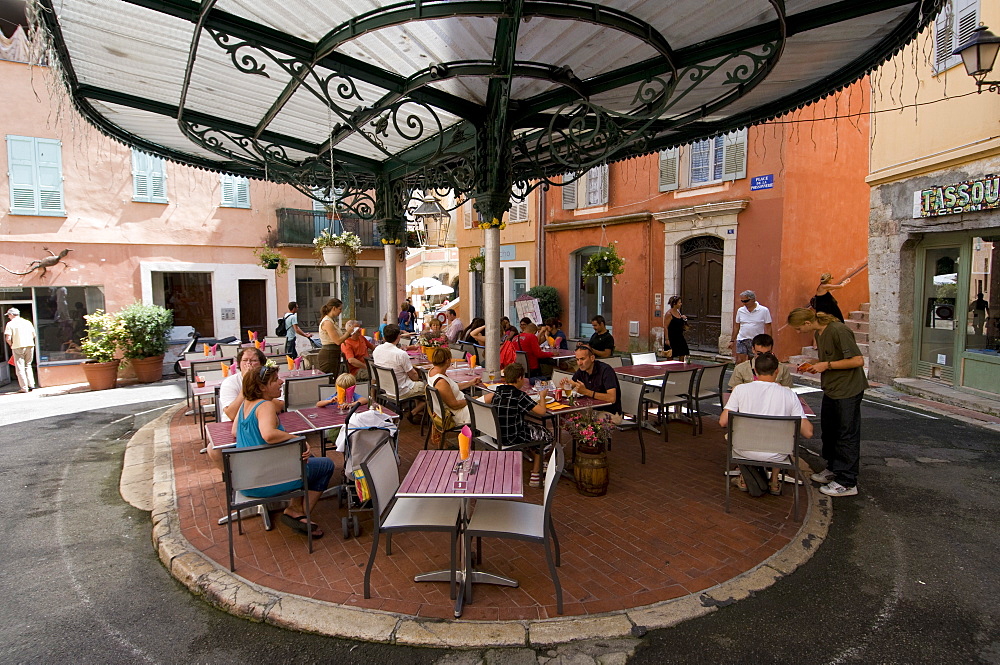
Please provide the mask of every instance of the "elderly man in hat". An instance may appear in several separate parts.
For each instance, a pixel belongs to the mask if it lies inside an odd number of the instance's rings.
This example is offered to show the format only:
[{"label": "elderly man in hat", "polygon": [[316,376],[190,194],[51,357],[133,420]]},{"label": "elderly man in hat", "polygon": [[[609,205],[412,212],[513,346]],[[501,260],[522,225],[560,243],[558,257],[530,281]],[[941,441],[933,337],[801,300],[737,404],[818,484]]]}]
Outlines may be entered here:
[{"label": "elderly man in hat", "polygon": [[772,319],[769,309],[757,302],[755,292],[751,290],[745,290],[740,295],[740,299],[743,304],[736,313],[734,330],[732,339],[729,345],[735,351],[736,365],[745,362],[753,353],[752,339],[761,333],[772,334]]},{"label": "elderly man in hat", "polygon": [[4,332],[5,341],[11,347],[17,378],[19,382],[21,392],[28,392],[36,387],[32,366],[36,337],[34,327],[30,322],[22,318],[18,309],[11,306],[6,313],[8,320]]}]

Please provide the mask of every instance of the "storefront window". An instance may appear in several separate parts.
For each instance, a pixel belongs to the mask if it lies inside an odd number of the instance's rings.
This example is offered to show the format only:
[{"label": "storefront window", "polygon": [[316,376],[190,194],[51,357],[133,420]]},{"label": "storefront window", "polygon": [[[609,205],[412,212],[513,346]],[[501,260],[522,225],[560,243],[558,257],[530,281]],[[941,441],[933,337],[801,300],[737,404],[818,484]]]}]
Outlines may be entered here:
[{"label": "storefront window", "polygon": [[214,327],[211,273],[188,272],[153,272],[154,302],[160,305],[160,289],[162,294],[162,305],[173,312],[174,326],[191,326],[202,336],[212,338],[215,334]]},{"label": "storefront window", "polygon": [[[956,330],[956,307],[958,291],[958,277],[960,254],[960,247],[932,248],[926,251],[923,291],[924,296],[923,325],[920,348],[920,360],[931,365],[944,366],[954,366],[953,354]],[[958,317],[960,322],[965,317]]]},{"label": "storefront window", "polygon": [[341,272],[341,290],[344,306],[341,318],[342,322],[353,319],[361,321],[364,327],[370,330],[377,329],[382,320],[379,297],[379,269],[372,267],[342,267]]},{"label": "storefront window", "polygon": [[[299,306],[298,315],[299,326],[306,331],[314,331],[318,330],[320,318],[320,309],[330,298],[334,297],[334,286],[337,276],[335,267],[319,266],[295,266],[295,300]],[[279,303],[279,310],[284,314],[287,303]]]},{"label": "storefront window", "polygon": [[967,352],[1000,355],[1000,237],[973,237],[967,318],[966,347]]},{"label": "storefront window", "polygon": [[105,307],[103,287],[95,286],[55,286],[44,288],[34,288],[35,321],[38,338],[38,360],[40,364],[83,360],[85,357],[80,347],[81,341],[85,334],[85,315]]},{"label": "storefront window", "polygon": [[[580,287],[577,292],[576,321],[576,330],[579,337],[588,338],[595,332],[591,322],[594,316],[603,315],[607,322],[608,330],[612,329],[613,278],[608,275],[588,278],[580,278]],[[580,251],[576,256],[577,264],[576,268],[579,275],[590,256],[596,253],[599,248],[593,247]]]}]

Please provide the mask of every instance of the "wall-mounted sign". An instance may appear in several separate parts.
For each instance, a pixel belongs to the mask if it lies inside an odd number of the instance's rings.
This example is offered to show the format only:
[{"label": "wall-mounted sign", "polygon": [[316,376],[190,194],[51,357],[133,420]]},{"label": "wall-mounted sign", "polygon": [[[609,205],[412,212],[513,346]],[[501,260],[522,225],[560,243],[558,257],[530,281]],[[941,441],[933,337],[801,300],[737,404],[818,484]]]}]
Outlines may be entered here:
[{"label": "wall-mounted sign", "polygon": [[[516,245],[500,245],[500,261],[511,261],[516,259]],[[480,255],[485,255],[485,248],[481,248]]]},{"label": "wall-mounted sign", "polygon": [[236,312],[235,308],[221,308],[221,320],[235,320],[236,316]]},{"label": "wall-mounted sign", "polygon": [[751,183],[750,190],[755,191],[774,188],[774,174],[769,174],[767,175],[751,177]]},{"label": "wall-mounted sign", "polygon": [[990,175],[981,178],[948,185],[932,187],[914,192],[913,207],[913,218],[920,218],[987,210],[1000,208],[1000,176]]}]

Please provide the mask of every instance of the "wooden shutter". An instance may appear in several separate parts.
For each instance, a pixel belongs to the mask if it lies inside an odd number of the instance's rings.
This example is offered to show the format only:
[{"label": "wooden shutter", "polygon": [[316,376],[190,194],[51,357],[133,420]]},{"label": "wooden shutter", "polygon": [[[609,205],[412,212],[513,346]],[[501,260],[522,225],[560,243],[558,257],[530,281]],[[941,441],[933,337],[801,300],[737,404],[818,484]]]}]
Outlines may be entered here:
[{"label": "wooden shutter", "polygon": [[250,209],[250,201],[249,180],[244,177],[238,177],[235,179],[236,207]]},{"label": "wooden shutter", "polygon": [[8,166],[8,176],[10,183],[10,200],[11,214],[32,215],[38,215],[38,202],[35,163],[35,143],[32,137],[7,136]]},{"label": "wooden shutter", "polygon": [[[577,209],[577,182],[571,182],[562,186],[562,208],[565,210]],[[574,174],[568,173],[563,176],[562,182],[566,183],[572,178]]]},{"label": "wooden shutter", "polygon": [[747,138],[747,129],[742,129],[724,136],[723,153],[723,167],[722,180],[734,180],[746,178],[746,168],[747,152],[746,148]]},{"label": "wooden shutter", "polygon": [[673,148],[659,152],[659,183],[658,188],[660,192],[672,191],[679,188],[679,170],[678,165],[679,161],[678,148]]},{"label": "wooden shutter", "polygon": [[163,158],[147,155],[147,169],[149,189],[150,202],[163,203],[168,203],[166,188],[166,164]]},{"label": "wooden shutter", "polygon": [[220,174],[221,197],[221,201],[220,205],[223,207],[235,207],[236,198],[235,185],[235,177],[228,174]]},{"label": "wooden shutter", "polygon": [[948,2],[942,9],[935,19],[935,35],[934,39],[935,47],[935,71],[942,71],[948,67],[948,61],[951,57],[951,53],[953,49],[953,43],[954,9],[951,2]]},{"label": "wooden shutter", "polygon": [[473,229],[473,216],[474,212],[472,202],[468,201],[462,206],[463,224],[465,229]]},{"label": "wooden shutter", "polygon": [[603,164],[594,173],[598,173],[601,180],[601,199],[598,205],[607,205],[609,201],[609,167],[607,164]]},{"label": "wooden shutter", "polygon": [[528,204],[527,200],[521,201],[515,198],[511,198],[511,207],[509,213],[509,221],[512,223],[528,221]]},{"label": "wooden shutter", "polygon": [[61,163],[61,141],[56,139],[36,138],[35,143],[37,180],[38,188],[38,215],[65,215],[63,196],[63,181]]},{"label": "wooden shutter", "polygon": [[[955,39],[952,51],[970,40],[974,31],[979,23],[979,0],[953,0],[957,6],[956,15],[956,22]],[[956,64],[961,63],[961,56],[953,56],[956,60]]]},{"label": "wooden shutter", "polygon": [[149,156],[142,152],[132,148],[131,154],[132,158],[133,192],[133,200],[141,202],[150,202],[148,166]]},{"label": "wooden shutter", "polygon": [[952,55],[953,51],[971,38],[973,30],[977,27],[979,16],[979,0],[950,0],[935,19],[935,35],[934,39],[935,51],[935,72],[941,72],[954,66],[961,64],[961,57],[957,55]]}]

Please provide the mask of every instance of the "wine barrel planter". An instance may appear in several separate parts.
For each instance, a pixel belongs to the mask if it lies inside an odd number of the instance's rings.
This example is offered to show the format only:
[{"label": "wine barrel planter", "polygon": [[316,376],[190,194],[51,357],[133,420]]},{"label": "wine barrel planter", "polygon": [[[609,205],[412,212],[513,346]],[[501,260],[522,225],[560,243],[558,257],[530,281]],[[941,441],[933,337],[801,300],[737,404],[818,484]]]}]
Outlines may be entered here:
[{"label": "wine barrel planter", "polygon": [[578,448],[574,464],[574,477],[576,481],[578,491],[581,495],[594,497],[606,495],[609,483],[609,466],[606,450],[595,453],[587,452]]},{"label": "wine barrel planter", "polygon": [[130,362],[135,372],[137,380],[141,383],[151,383],[160,380],[163,375],[163,355],[151,357],[131,359]]},{"label": "wine barrel planter", "polygon": [[87,362],[82,365],[83,370],[92,391],[112,389],[116,386],[118,370],[120,365],[121,360],[114,360],[106,363]]}]

